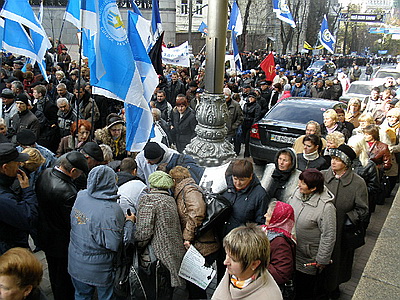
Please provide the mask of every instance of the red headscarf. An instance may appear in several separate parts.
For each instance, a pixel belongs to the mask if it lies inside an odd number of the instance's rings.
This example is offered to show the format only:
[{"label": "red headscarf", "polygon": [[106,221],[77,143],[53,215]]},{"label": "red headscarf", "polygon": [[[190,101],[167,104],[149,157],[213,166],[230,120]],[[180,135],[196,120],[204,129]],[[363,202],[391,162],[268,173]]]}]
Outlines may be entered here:
[{"label": "red headscarf", "polygon": [[262,226],[264,230],[267,230],[283,234],[287,237],[295,241],[294,225],[295,225],[294,211],[291,205],[277,200],[275,208],[272,213],[272,215],[268,225]]}]

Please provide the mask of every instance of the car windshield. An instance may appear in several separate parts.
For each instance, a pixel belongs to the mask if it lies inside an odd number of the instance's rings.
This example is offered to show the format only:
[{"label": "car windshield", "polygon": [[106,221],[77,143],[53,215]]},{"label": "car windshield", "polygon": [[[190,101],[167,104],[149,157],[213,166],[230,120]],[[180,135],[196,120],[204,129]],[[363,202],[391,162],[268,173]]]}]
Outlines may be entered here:
[{"label": "car windshield", "polygon": [[304,124],[311,120],[315,120],[319,123],[322,123],[323,118],[322,114],[329,108],[313,105],[304,105],[304,102],[298,102],[297,104],[295,100],[293,101],[282,101],[269,112],[267,114],[264,118],[264,120],[269,120],[289,122]]},{"label": "car windshield", "polygon": [[393,77],[396,79],[400,77],[400,73],[399,72],[391,71],[378,71],[376,75],[376,78],[380,78]]},{"label": "car windshield", "polygon": [[325,63],[325,61],[318,60],[320,61],[315,61],[311,66],[311,67],[318,68],[322,67]]},{"label": "car windshield", "polygon": [[347,92],[345,93],[353,93],[358,94],[369,95],[373,86],[365,84],[358,84],[352,83],[349,88]]}]

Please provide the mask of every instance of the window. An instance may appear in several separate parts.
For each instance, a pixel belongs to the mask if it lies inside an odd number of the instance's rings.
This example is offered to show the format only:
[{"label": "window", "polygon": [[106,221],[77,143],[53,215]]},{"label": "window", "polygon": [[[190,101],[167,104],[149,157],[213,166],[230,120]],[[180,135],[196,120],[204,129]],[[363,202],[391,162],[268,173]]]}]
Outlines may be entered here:
[{"label": "window", "polygon": [[181,14],[187,15],[189,11],[188,2],[188,0],[181,0]]},{"label": "window", "polygon": [[197,15],[202,15],[203,13],[203,0],[196,0],[195,12],[193,12]]}]

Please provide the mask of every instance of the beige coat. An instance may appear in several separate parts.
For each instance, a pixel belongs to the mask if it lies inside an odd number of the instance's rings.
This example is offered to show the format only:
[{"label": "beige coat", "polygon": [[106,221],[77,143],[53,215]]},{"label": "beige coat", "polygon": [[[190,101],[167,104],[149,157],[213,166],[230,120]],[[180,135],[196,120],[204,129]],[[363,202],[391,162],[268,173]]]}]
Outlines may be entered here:
[{"label": "beige coat", "polygon": [[265,283],[260,276],[255,282],[253,282],[246,287],[242,289],[235,288],[230,282],[230,277],[227,271],[217,287],[211,299],[214,300],[238,300],[242,299],[249,300],[282,300],[282,295],[280,290],[278,286],[273,278],[267,270],[267,279]]}]

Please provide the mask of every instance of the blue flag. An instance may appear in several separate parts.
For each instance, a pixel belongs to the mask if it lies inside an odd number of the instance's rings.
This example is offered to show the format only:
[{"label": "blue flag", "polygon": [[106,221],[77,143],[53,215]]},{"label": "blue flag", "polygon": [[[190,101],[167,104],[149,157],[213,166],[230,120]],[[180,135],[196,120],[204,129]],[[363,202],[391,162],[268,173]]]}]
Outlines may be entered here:
[{"label": "blue flag", "polygon": [[296,26],[295,22],[293,18],[286,0],[273,0],[273,10],[276,14],[277,18],[284,22],[288,23],[291,27],[295,28]]},{"label": "blue flag", "polygon": [[236,35],[237,36],[241,35],[243,30],[243,25],[240,11],[236,0],[235,0],[232,6],[232,8],[228,25],[228,30],[234,31]]},{"label": "blue flag", "polygon": [[69,0],[64,16],[64,19],[71,23],[80,30],[83,28],[91,30],[91,35],[97,32],[98,28],[98,17],[97,13],[99,9],[97,1],[89,0]]},{"label": "blue flag", "polygon": [[198,31],[207,35],[208,33],[208,26],[202,21],[198,29]]},{"label": "blue flag", "polygon": [[242,64],[241,59],[238,48],[237,42],[236,40],[236,36],[234,31],[232,31],[232,41],[233,51],[234,59],[236,67],[237,70],[242,71]]},{"label": "blue flag", "polygon": [[131,11],[128,11],[128,36],[129,42],[141,81],[143,86],[143,92],[142,96],[145,100],[147,104],[147,109],[145,109],[139,105],[136,105],[125,103],[126,129],[126,146],[128,151],[135,152],[141,151],[144,147],[151,135],[153,124],[153,119],[149,104],[154,91],[158,84],[158,77],[155,71],[142,40],[140,33],[137,27],[141,24],[140,21],[141,16]]},{"label": "blue flag", "polygon": [[[44,60],[46,52],[51,46],[51,44],[42,26],[29,3],[28,0],[7,0],[4,4],[3,8],[0,14],[5,20],[4,25],[4,33],[2,46],[5,50],[31,58],[33,64],[37,62],[44,78],[47,82],[47,75],[45,71],[45,62]],[[23,25],[29,29],[29,34],[25,29],[22,25]]]},{"label": "blue flag", "polygon": [[162,27],[162,23],[159,8],[158,4],[158,0],[152,0],[152,16],[151,25],[154,43],[156,41],[161,34],[163,30]]},{"label": "blue flag", "polygon": [[335,39],[330,32],[328,26],[326,15],[325,14],[322,22],[321,27],[319,34],[319,39],[321,43],[329,52],[333,54],[334,52],[334,47]]},{"label": "blue flag", "polygon": [[140,10],[137,6],[134,0],[130,0],[130,2],[133,12],[141,16],[142,16],[142,14]]}]

